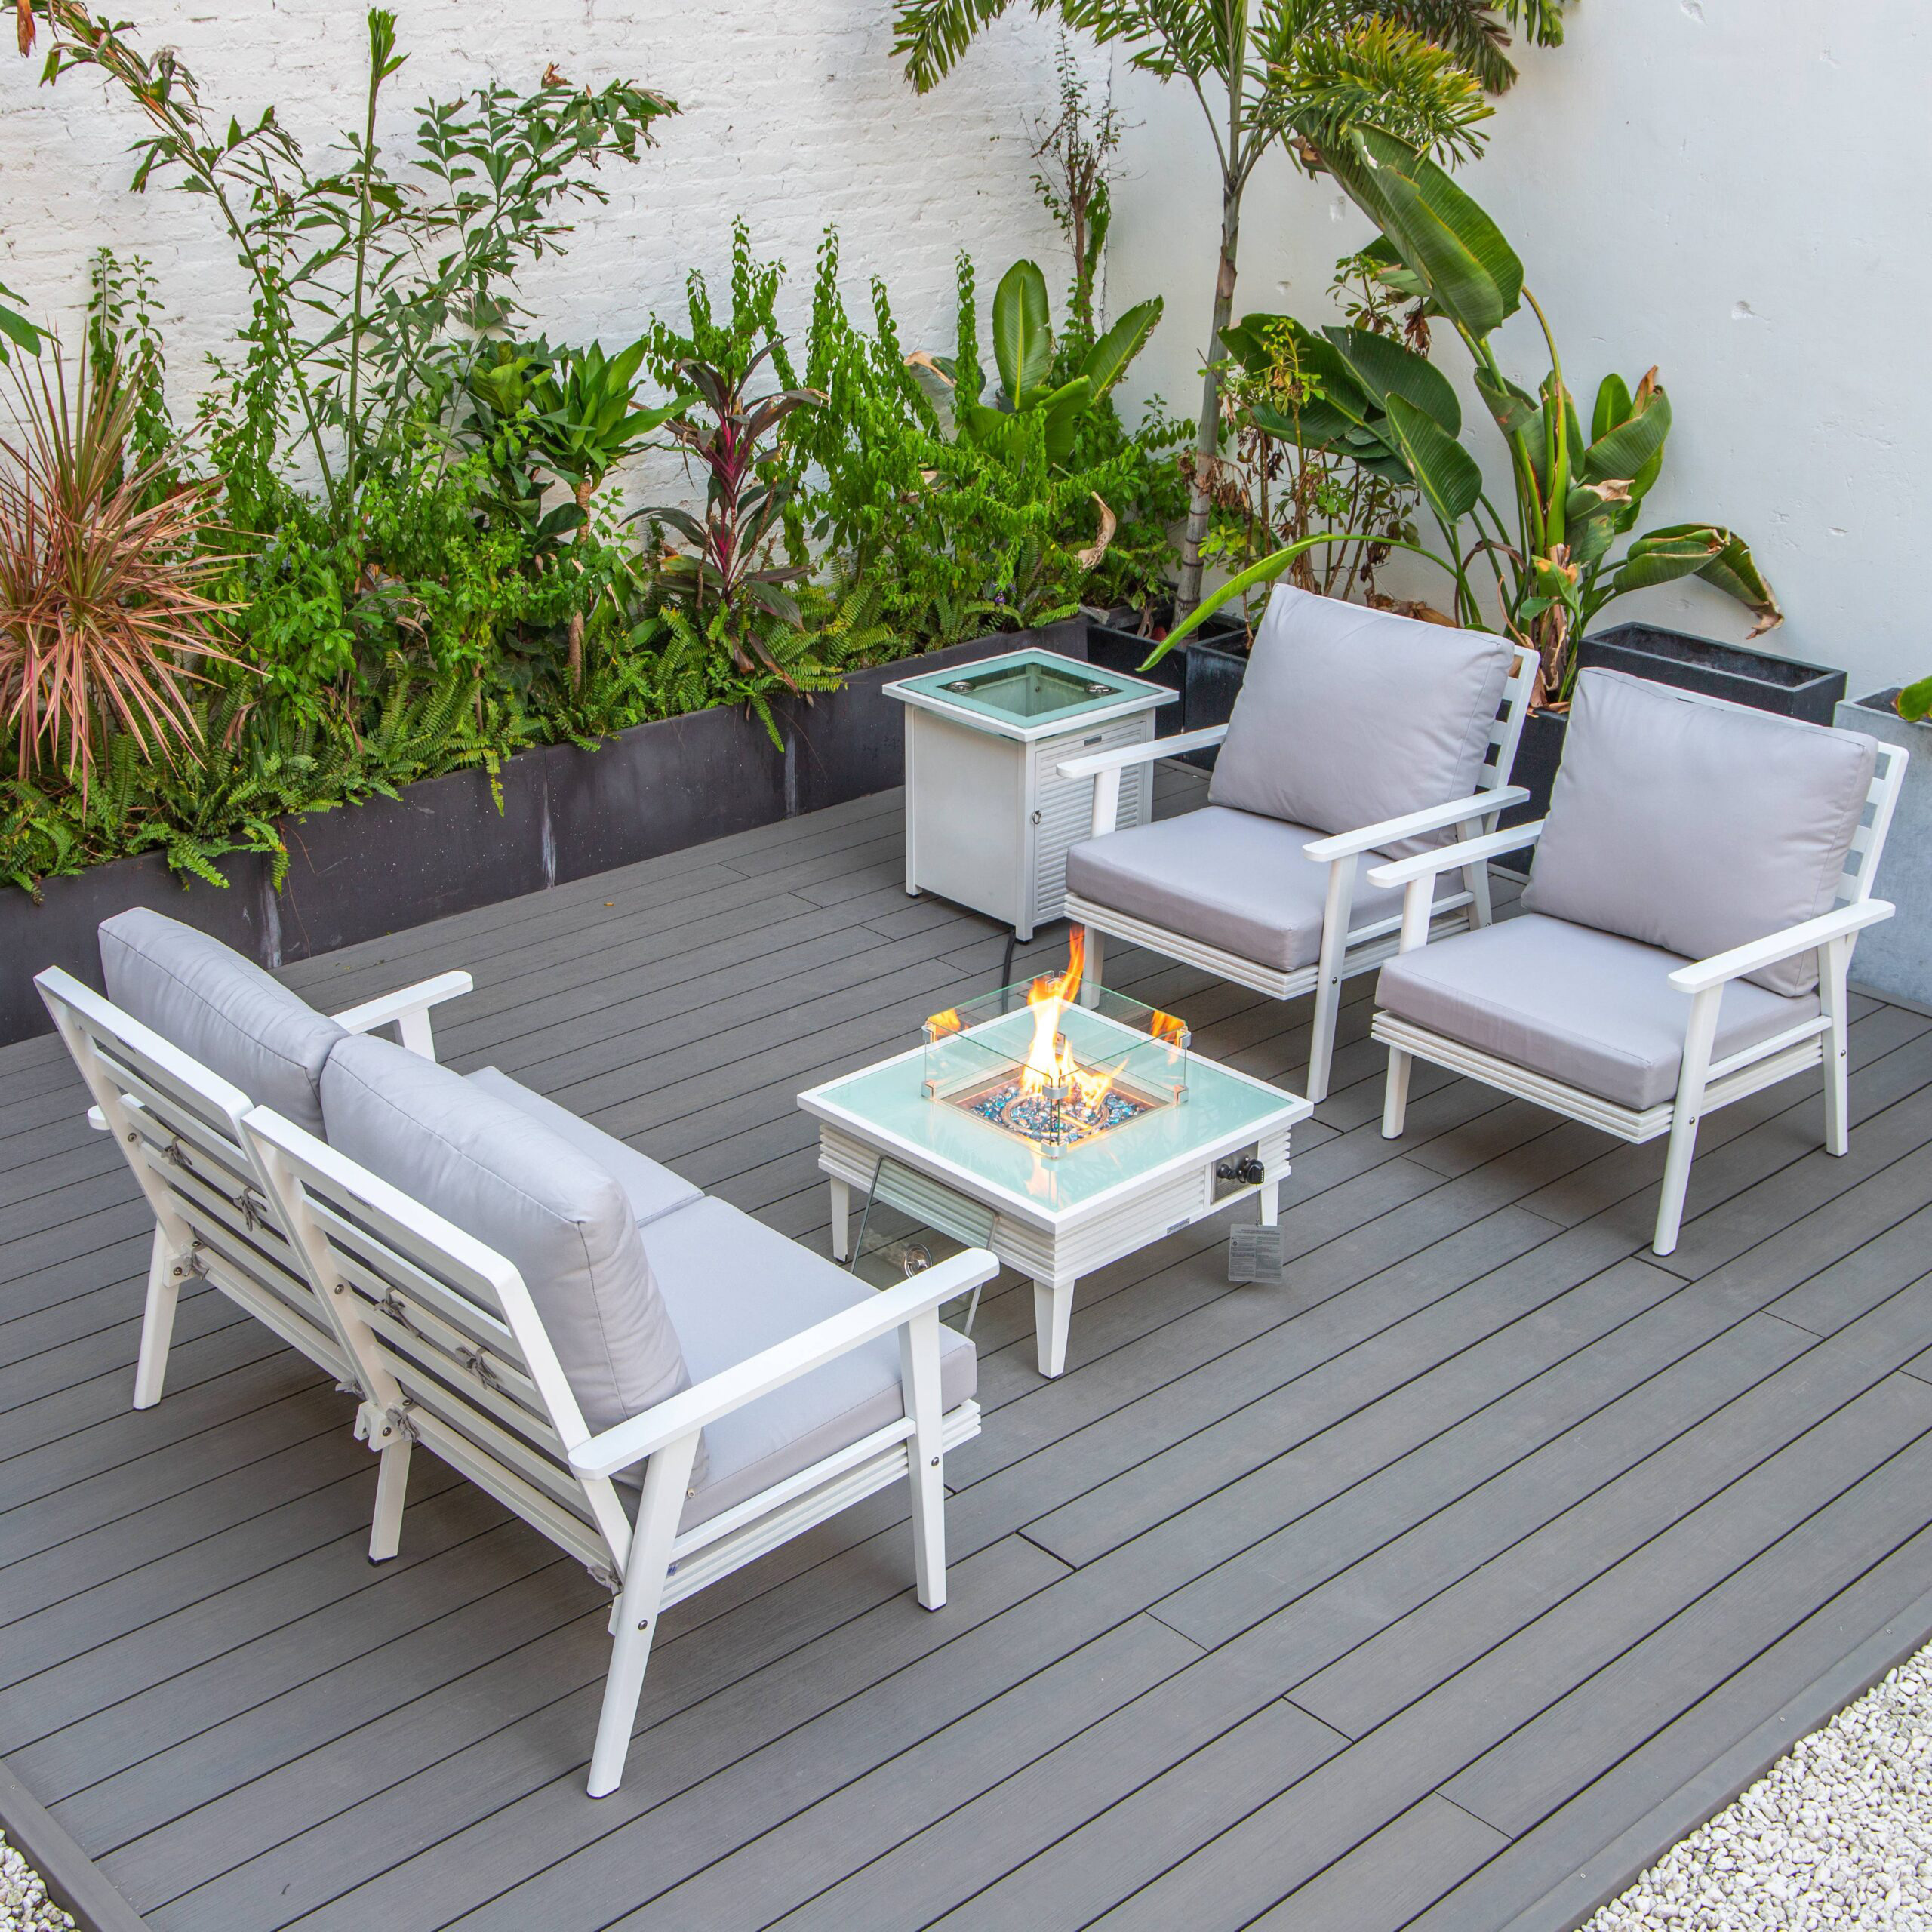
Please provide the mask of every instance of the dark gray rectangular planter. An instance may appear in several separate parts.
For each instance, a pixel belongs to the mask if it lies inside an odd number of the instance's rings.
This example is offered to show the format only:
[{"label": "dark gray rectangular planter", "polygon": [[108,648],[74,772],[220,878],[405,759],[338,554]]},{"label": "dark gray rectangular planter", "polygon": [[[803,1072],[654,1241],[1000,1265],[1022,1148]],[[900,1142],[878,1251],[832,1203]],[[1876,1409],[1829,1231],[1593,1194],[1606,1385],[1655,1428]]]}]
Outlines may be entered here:
[{"label": "dark gray rectangular planter", "polygon": [[555,882],[568,881],[775,821],[786,816],[785,756],[760,721],[737,706],[721,706],[629,728],[589,750],[568,743],[546,748]]},{"label": "dark gray rectangular planter", "polygon": [[545,749],[513,755],[500,768],[500,813],[487,774],[479,769],[454,772],[408,786],[396,800],[378,796],[360,804],[293,817],[281,823],[290,860],[285,884],[272,903],[279,929],[272,958],[277,963],[294,961],[538,890],[550,883]]},{"label": "dark gray rectangular planter", "polygon": [[48,879],[39,904],[18,889],[0,887],[0,1042],[10,1042],[51,1030],[51,1023],[32,980],[33,974],[50,964],[59,964],[97,991],[104,991],[96,931],[100,922],[126,909],[146,906],[208,932],[250,958],[266,958],[269,860],[260,854],[239,851],[221,857],[215,867],[229,882],[226,889],[172,872],[158,853],[115,860],[73,876]]},{"label": "dark gray rectangular planter", "polygon": [[1580,664],[1620,671],[1761,710],[1821,724],[1829,724],[1847,690],[1847,673],[1739,646],[1733,646],[1640,623],[1628,623],[1585,638],[1580,654]]},{"label": "dark gray rectangular planter", "polygon": [[401,797],[294,817],[281,825],[291,858],[284,890],[273,892],[268,858],[233,854],[219,862],[230,888],[180,884],[158,855],[145,855],[45,881],[43,903],[0,886],[0,1044],[49,1030],[32,974],[56,963],[100,987],[97,926],[131,906],[148,905],[215,936],[269,968],[895,786],[903,780],[903,719],[880,688],[892,679],[1032,644],[1083,657],[1087,620],[1079,618],[1032,632],[1000,634],[858,673],[847,688],[778,711],[784,747],[739,707],[722,707],[632,728],[590,751],[568,743],[519,752],[502,767],[500,813],[484,772],[456,772],[404,788]]},{"label": "dark gray rectangular planter", "polygon": [[912,659],[869,668],[854,674],[838,691],[793,700],[789,706],[786,735],[790,813],[805,813],[897,786],[903,782],[903,707],[882,695],[884,685],[897,680],[1031,645],[1082,660],[1087,658],[1089,627],[1085,618],[1078,617],[1023,632],[992,634]]},{"label": "dark gray rectangular planter", "polygon": [[1932,1012],[1932,724],[1901,720],[1894,709],[1897,687],[1837,706],[1835,722],[1906,749],[1909,760],[1873,889],[1877,897],[1892,901],[1898,909],[1894,918],[1863,932],[1852,955],[1851,980],[1861,990]]}]

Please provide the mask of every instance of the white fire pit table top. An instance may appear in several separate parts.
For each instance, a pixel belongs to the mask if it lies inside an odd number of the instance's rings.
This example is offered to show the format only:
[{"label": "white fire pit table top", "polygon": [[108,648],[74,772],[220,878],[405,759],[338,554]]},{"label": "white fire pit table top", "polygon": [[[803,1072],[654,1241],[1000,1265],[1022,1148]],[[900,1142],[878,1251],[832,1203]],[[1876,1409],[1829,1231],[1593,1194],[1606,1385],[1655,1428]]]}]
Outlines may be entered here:
[{"label": "white fire pit table top", "polygon": [[[1276,1220],[1280,1182],[1289,1171],[1289,1130],[1313,1112],[1308,1100],[1198,1055],[1188,1056],[1185,1100],[1155,1109],[1050,1156],[1020,1137],[926,1089],[926,1048],[919,1046],[799,1094],[799,1105],[820,1123],[820,1166],[830,1179],[833,1254],[848,1259],[851,1189],[868,1195],[882,1156],[924,1174],[993,1214],[989,1246],[1002,1261],[1033,1279],[1040,1372],[1051,1377],[1063,1372],[1075,1286],[1079,1278],[1254,1194],[1265,1225]],[[1078,1004],[1068,1008],[1060,1023],[1078,1051],[1096,1060],[1145,1038]],[[1259,1180],[1220,1181],[1217,1165],[1244,1157],[1259,1164]]]}]

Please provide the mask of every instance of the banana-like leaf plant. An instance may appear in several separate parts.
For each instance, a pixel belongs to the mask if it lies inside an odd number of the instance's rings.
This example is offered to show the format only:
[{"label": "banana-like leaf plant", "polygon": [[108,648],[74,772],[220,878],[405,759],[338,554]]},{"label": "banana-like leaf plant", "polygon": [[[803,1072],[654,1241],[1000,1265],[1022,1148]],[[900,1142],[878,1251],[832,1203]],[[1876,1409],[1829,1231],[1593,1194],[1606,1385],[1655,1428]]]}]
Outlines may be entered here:
[{"label": "banana-like leaf plant", "polygon": [[[1313,331],[1286,317],[1251,315],[1225,334],[1230,351],[1259,374],[1272,340],[1291,343],[1312,396],[1298,415],[1266,423],[1271,433],[1343,456],[1417,491],[1442,536],[1441,553],[1408,546],[1449,573],[1458,622],[1486,628],[1484,594],[1492,589],[1504,627],[1540,651],[1543,701],[1566,700],[1576,672],[1575,642],[1615,597],[1694,574],[1751,610],[1755,637],[1782,621],[1775,597],[1743,540],[1715,523],[1661,525],[1632,537],[1644,499],[1660,475],[1672,415],[1654,368],[1633,388],[1614,374],[1598,386],[1586,435],[1546,315],[1525,285],[1521,262],[1491,217],[1437,165],[1411,145],[1375,128],[1346,130],[1322,158],[1338,182],[1382,230],[1372,253],[1382,280],[1448,324],[1474,360],[1474,384],[1508,450],[1515,515],[1507,518],[1487,494],[1482,469],[1463,444],[1461,412],[1453,387],[1426,357],[1392,338],[1339,325]],[[1526,303],[1540,325],[1550,366],[1533,393],[1504,374],[1493,340],[1496,330]],[[1244,571],[1199,608],[1197,623],[1232,597],[1283,574],[1312,545],[1353,540],[1352,533],[1327,532],[1304,540]],[[1169,647],[1195,625],[1177,626]]]},{"label": "banana-like leaf plant", "polygon": [[[1561,42],[1564,0],[1024,0],[1036,14],[1056,14],[1066,26],[1129,49],[1131,65],[1164,81],[1183,80],[1208,121],[1220,183],[1220,242],[1204,366],[1193,483],[1176,605],[1184,613],[1198,600],[1221,427],[1222,332],[1232,318],[1242,199],[1256,165],[1278,143],[1312,174],[1318,155],[1344,128],[1363,122],[1395,128],[1447,157],[1472,155],[1481,145],[1475,126],[1491,111],[1483,96],[1507,88],[1515,73],[1504,51],[1512,26],[1545,46]],[[963,54],[975,35],[1019,0],[896,0],[894,52],[905,57],[908,76],[922,94],[936,85]]]},{"label": "banana-like leaf plant", "polygon": [[913,358],[914,373],[951,421],[953,435],[1012,462],[1020,460],[1023,434],[1018,418],[1037,415],[1049,461],[1063,469],[1073,453],[1081,417],[1104,401],[1150,336],[1162,314],[1162,299],[1155,297],[1130,309],[1091,346],[1074,375],[1057,384],[1052,381],[1057,355],[1044,274],[1036,263],[1023,259],[1008,269],[995,289],[991,309],[992,339],[999,386],[990,401],[984,401],[986,376],[975,358],[959,361],[922,354]]},{"label": "banana-like leaf plant", "polygon": [[1908,721],[1922,721],[1932,714],[1932,676],[1928,676],[1901,689],[1894,703],[1897,714]]}]

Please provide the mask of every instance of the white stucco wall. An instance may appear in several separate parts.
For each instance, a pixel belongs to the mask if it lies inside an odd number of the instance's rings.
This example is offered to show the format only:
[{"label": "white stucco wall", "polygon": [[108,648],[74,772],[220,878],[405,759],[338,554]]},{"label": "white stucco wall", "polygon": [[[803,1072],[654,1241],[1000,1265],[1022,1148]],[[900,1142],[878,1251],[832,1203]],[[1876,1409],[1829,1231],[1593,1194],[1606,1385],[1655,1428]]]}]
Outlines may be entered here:
[{"label": "white stucco wall", "polygon": [[[1031,254],[1063,285],[1059,237],[1032,189],[1031,124],[1053,116],[1053,29],[1027,14],[989,31],[941,90],[919,100],[892,58],[888,0],[398,0],[399,42],[410,60],[386,90],[385,139],[406,138],[422,98],[452,95],[491,77],[532,86],[551,60],[581,84],[626,76],[671,95],[684,111],[659,124],[660,145],[635,167],[605,166],[608,205],[586,210],[565,254],[538,264],[525,284],[537,323],[556,338],[620,345],[639,333],[653,309],[680,315],[687,269],[702,267],[718,288],[728,269],[731,219],[746,217],[759,253],[789,265],[788,313],[803,320],[820,232],[828,221],[841,228],[848,298],[863,315],[870,274],[886,278],[908,346],[950,346],[954,254],[963,246],[979,263],[983,294],[1013,258]],[[130,195],[128,146],[143,130],[137,112],[85,70],[38,87],[40,57],[14,57],[11,7],[0,57],[0,278],[23,294],[35,318],[78,332],[90,251],[103,242],[154,258],[165,302],[171,382],[183,400],[200,379],[205,351],[227,343],[246,309],[231,249],[200,200],[159,188]],[[269,102],[315,159],[340,128],[361,125],[365,55],[361,7],[342,0],[121,0],[112,11],[137,17],[143,45],[177,46],[201,82],[206,107],[248,121]],[[1104,89],[1108,62],[1089,51],[1086,60]]]},{"label": "white stucco wall", "polygon": [[[1807,0],[1576,0],[1566,46],[1526,56],[1522,82],[1497,106],[1488,155],[1462,177],[1511,237],[1555,325],[1571,384],[1585,401],[1611,368],[1633,380],[1654,362],[1671,395],[1676,427],[1650,521],[1705,517],[1736,528],[1752,543],[1788,613],[1770,648],[1849,669],[1853,694],[1932,671],[1932,641],[1917,582],[1932,475],[1932,390],[1923,345],[1932,303],[1932,204],[1921,167],[1932,86],[1932,13],[1921,0],[1869,0],[1836,8]],[[1118,69],[1115,96],[1130,122],[1109,270],[1115,303],[1165,292],[1171,321],[1136,374],[1139,387],[1192,401],[1207,325],[1218,205],[1199,109],[1190,95]],[[1261,168],[1245,204],[1237,312],[1266,307],[1320,321],[1331,262],[1369,231],[1330,184],[1311,183],[1274,158]],[[1713,636],[1740,637],[1748,623],[1728,601],[1695,584],[1614,606]],[[1534,381],[1540,342],[1516,321],[1507,336]],[[1467,358],[1449,341],[1439,358],[1459,374]]]}]

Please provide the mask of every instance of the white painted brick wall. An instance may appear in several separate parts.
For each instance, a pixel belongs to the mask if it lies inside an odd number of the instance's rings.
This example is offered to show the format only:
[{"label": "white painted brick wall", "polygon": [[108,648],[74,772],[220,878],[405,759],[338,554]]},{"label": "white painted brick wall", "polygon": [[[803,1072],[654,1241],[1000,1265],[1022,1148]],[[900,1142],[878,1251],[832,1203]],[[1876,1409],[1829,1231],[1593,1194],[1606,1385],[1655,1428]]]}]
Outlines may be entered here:
[{"label": "white painted brick wall", "polygon": [[[583,84],[625,76],[669,94],[684,112],[660,123],[660,145],[635,167],[606,166],[608,205],[586,211],[566,254],[537,264],[525,285],[537,323],[556,338],[620,344],[637,334],[653,310],[681,314],[685,275],[694,265],[722,284],[734,215],[749,220],[759,254],[789,264],[787,315],[803,320],[819,233],[829,220],[841,229],[848,300],[863,315],[871,274],[887,278],[907,344],[950,346],[953,256],[963,246],[980,266],[983,291],[1019,254],[1040,260],[1057,291],[1068,278],[1058,236],[1032,191],[1030,126],[1051,116],[1055,93],[1053,29],[1027,14],[995,25],[939,91],[921,100],[891,57],[891,0],[399,0],[398,42],[411,58],[386,91],[385,140],[406,138],[422,98],[448,96],[492,77],[525,88],[552,61]],[[0,78],[0,276],[71,340],[80,331],[88,257],[102,242],[153,258],[165,300],[171,380],[179,418],[209,349],[227,345],[246,309],[241,275],[209,206],[170,189],[126,192],[140,116],[85,69],[38,87],[39,59],[13,57],[9,8]],[[365,55],[361,8],[340,0],[116,0],[138,20],[145,45],[174,45],[196,75],[210,113],[250,118],[270,102],[315,162],[337,129],[361,123]],[[1104,90],[1109,63],[1086,50],[1087,69]]]}]

